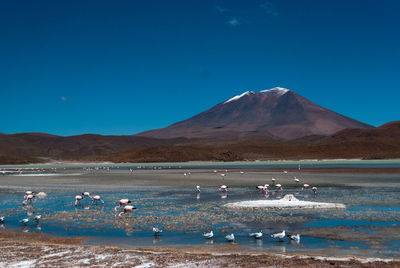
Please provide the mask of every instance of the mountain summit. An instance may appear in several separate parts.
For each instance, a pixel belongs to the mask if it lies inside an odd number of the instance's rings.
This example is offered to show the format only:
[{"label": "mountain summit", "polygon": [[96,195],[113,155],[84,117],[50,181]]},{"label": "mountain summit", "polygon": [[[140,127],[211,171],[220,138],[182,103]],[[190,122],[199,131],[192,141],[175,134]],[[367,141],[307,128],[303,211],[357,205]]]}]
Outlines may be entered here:
[{"label": "mountain summit", "polygon": [[329,135],[346,128],[364,128],[369,129],[374,127],[369,125],[339,114],[316,104],[292,91],[292,90],[280,87],[276,87],[271,89],[259,91],[247,91],[218,104],[210,109],[183,121],[171,125],[165,128],[152,130],[136,134],[138,135],[159,138],[186,137],[199,138],[235,139],[253,137],[265,137],[285,139],[294,139],[310,135]]}]

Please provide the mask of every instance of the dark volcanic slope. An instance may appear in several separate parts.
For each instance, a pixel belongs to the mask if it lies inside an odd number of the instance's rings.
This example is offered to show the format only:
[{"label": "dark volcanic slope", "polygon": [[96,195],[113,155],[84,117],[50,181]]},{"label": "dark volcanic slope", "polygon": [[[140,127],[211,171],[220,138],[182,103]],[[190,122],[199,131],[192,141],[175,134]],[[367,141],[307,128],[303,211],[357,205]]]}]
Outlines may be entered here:
[{"label": "dark volcanic slope", "polygon": [[318,105],[290,90],[279,87],[258,92],[250,91],[243,93],[215,106],[210,109],[191,118],[174,124],[162,129],[150,130],[137,135],[143,136],[161,138],[186,137],[209,137],[227,139],[234,139],[252,137],[270,137],[286,139],[293,139],[311,135],[330,135],[343,129],[352,128],[371,129],[371,126],[334,112]]}]

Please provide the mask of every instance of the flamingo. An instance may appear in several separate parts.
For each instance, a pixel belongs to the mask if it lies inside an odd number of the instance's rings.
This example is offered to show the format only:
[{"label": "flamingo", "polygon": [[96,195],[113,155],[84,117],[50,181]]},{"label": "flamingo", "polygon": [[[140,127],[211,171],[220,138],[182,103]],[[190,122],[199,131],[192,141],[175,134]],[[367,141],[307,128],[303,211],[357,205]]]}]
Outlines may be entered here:
[{"label": "flamingo", "polygon": [[212,229],[211,231],[207,233],[203,233],[203,235],[202,236],[208,239],[211,239],[214,235]]},{"label": "flamingo", "polygon": [[119,206],[116,206],[114,209],[114,211],[116,211],[123,205],[127,205],[131,203],[131,200],[130,200],[126,198],[122,199],[120,199],[119,202]]},{"label": "flamingo", "polygon": [[220,175],[222,178],[223,180],[226,175],[226,173],[222,173]]},{"label": "flamingo", "polygon": [[303,187],[303,189],[305,189],[309,188],[309,184],[304,184]]},{"label": "flamingo", "polygon": [[295,183],[299,183],[301,181],[295,177],[294,176],[294,181]]},{"label": "flamingo", "polygon": [[80,200],[84,199],[83,198],[83,196],[81,195],[76,195],[75,198],[75,205],[76,207],[79,203],[80,205]]},{"label": "flamingo", "polygon": [[130,205],[126,205],[123,210],[123,211],[119,213],[119,217],[120,217],[125,214],[129,212],[131,212],[137,208]]},{"label": "flamingo", "polygon": [[269,184],[265,184],[262,189],[264,191],[268,191]]},{"label": "flamingo", "polygon": [[200,186],[198,184],[196,187],[196,191],[199,192],[200,192]]},{"label": "flamingo", "polygon": [[229,234],[231,235],[226,235],[225,238],[228,242],[233,242],[235,239],[235,237],[233,233]]},{"label": "flamingo", "polygon": [[276,233],[271,235],[272,238],[283,240],[283,239],[285,236],[286,234],[284,229],[281,233]]},{"label": "flamingo", "polygon": [[22,203],[24,205],[29,204],[27,203],[32,203],[32,199],[36,196],[32,194],[30,194],[26,196],[26,199],[25,197]]},{"label": "flamingo", "polygon": [[284,169],[283,173],[286,174],[289,172],[285,170]]},{"label": "flamingo", "polygon": [[260,239],[263,235],[262,231],[259,232],[251,233],[248,235],[257,239]]},{"label": "flamingo", "polygon": [[244,174],[244,171],[240,171],[240,174]]},{"label": "flamingo", "polygon": [[277,179],[273,178],[271,179],[272,183],[275,183],[277,181],[275,180]]},{"label": "flamingo", "polygon": [[92,196],[92,205],[95,201],[96,203],[100,201],[103,205],[104,203],[104,202],[99,195],[96,195]]},{"label": "flamingo", "polygon": [[228,187],[226,185],[222,185],[219,187],[219,191],[227,192],[228,191]]},{"label": "flamingo", "polygon": [[24,197],[25,200],[28,195],[32,195],[33,193],[33,191],[26,191]]},{"label": "flamingo", "polygon": [[90,196],[90,193],[89,192],[85,192],[81,194],[85,197],[88,197],[92,199],[92,205],[95,201],[96,202],[100,201],[103,205],[104,203],[104,202],[99,195]]}]

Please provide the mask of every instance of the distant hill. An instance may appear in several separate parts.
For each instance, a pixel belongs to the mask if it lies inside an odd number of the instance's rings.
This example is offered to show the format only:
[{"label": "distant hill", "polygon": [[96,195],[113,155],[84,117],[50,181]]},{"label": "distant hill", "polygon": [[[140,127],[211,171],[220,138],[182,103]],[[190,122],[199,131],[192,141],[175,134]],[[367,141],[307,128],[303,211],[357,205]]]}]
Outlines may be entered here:
[{"label": "distant hill", "polygon": [[164,139],[136,136],[118,136],[82,135],[66,137],[33,133],[29,133],[6,135],[0,135],[0,164],[33,163],[43,161],[43,158],[62,160],[133,162],[154,162],[208,160],[223,161],[269,159],[304,159],[347,158],[379,159],[390,158],[400,158],[400,120],[386,124],[374,129],[348,129],[342,130],[329,136],[313,135],[291,140],[280,140],[268,138],[247,138],[228,142],[215,139],[190,139],[184,138]]},{"label": "distant hill", "polygon": [[272,89],[260,91],[261,92],[249,91],[245,92],[241,95],[235,96],[217,105],[206,111],[186,120],[171,125],[165,128],[152,130],[136,134],[142,136],[157,138],[174,138],[178,137],[197,138],[214,138],[227,140],[240,139],[252,137],[261,137],[283,139],[294,139],[312,135],[330,135],[338,131],[350,128],[371,129],[375,127],[339,114],[318,105],[288,89],[277,87]]},{"label": "distant hill", "polygon": [[276,140],[265,138],[253,138],[230,142],[221,142],[210,145],[205,144],[194,146],[185,145],[181,146],[160,146],[140,149],[136,149],[126,152],[120,153],[110,156],[110,160],[118,162],[154,162],[173,161],[210,160],[228,161],[241,160],[252,160],[309,159],[327,159],[350,158],[373,159],[400,158],[400,121],[396,121],[384,125],[375,129],[346,129],[329,136],[309,136],[294,140]]},{"label": "distant hill", "polygon": [[70,160],[102,160],[104,156],[119,152],[125,151],[137,148],[141,148],[164,145],[162,146],[189,142],[189,140],[184,138],[170,139],[158,139],[146,137],[130,136],[106,136],[89,134],[65,137],[39,133],[20,133],[22,134],[0,135],[0,163],[37,162],[42,158],[46,158]]}]

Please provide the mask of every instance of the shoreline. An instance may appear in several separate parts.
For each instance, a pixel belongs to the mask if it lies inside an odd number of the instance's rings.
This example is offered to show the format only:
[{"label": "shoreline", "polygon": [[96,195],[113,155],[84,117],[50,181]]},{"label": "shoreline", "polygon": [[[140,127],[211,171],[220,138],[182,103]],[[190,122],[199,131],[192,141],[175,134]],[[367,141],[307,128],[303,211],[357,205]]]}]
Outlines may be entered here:
[{"label": "shoreline", "polygon": [[51,266],[66,267],[88,265],[97,265],[113,267],[122,266],[161,267],[226,267],[233,264],[237,267],[268,266],[291,267],[341,267],[395,267],[400,265],[400,259],[386,258],[359,257],[354,255],[344,255],[332,256],[320,254],[310,255],[299,252],[295,252],[287,254],[246,251],[241,251],[239,246],[232,244],[228,244],[220,248],[201,246],[178,249],[169,247],[147,248],[130,248],[107,245],[83,245],[85,238],[81,237],[73,238],[46,236],[39,234],[25,234],[7,230],[0,230],[0,239],[2,254],[0,258],[0,265],[20,266]]},{"label": "shoreline", "polygon": [[333,159],[284,159],[264,160],[260,160],[226,161],[196,161],[174,162],[122,162],[100,161],[91,161],[57,160],[39,163],[17,164],[4,164],[0,165],[0,168],[6,167],[23,166],[38,166],[61,165],[108,165],[125,166],[129,165],[146,166],[166,166],[171,165],[175,166],[179,165],[183,166],[197,164],[203,165],[207,165],[224,164],[228,166],[233,165],[245,165],[252,164],[256,165],[269,164],[301,164],[306,164],[321,163],[325,164],[334,163],[352,163],[356,162],[369,163],[373,163],[392,162],[400,164],[400,158],[380,159],[372,159],[350,158],[349,159],[343,158],[337,158]]}]

